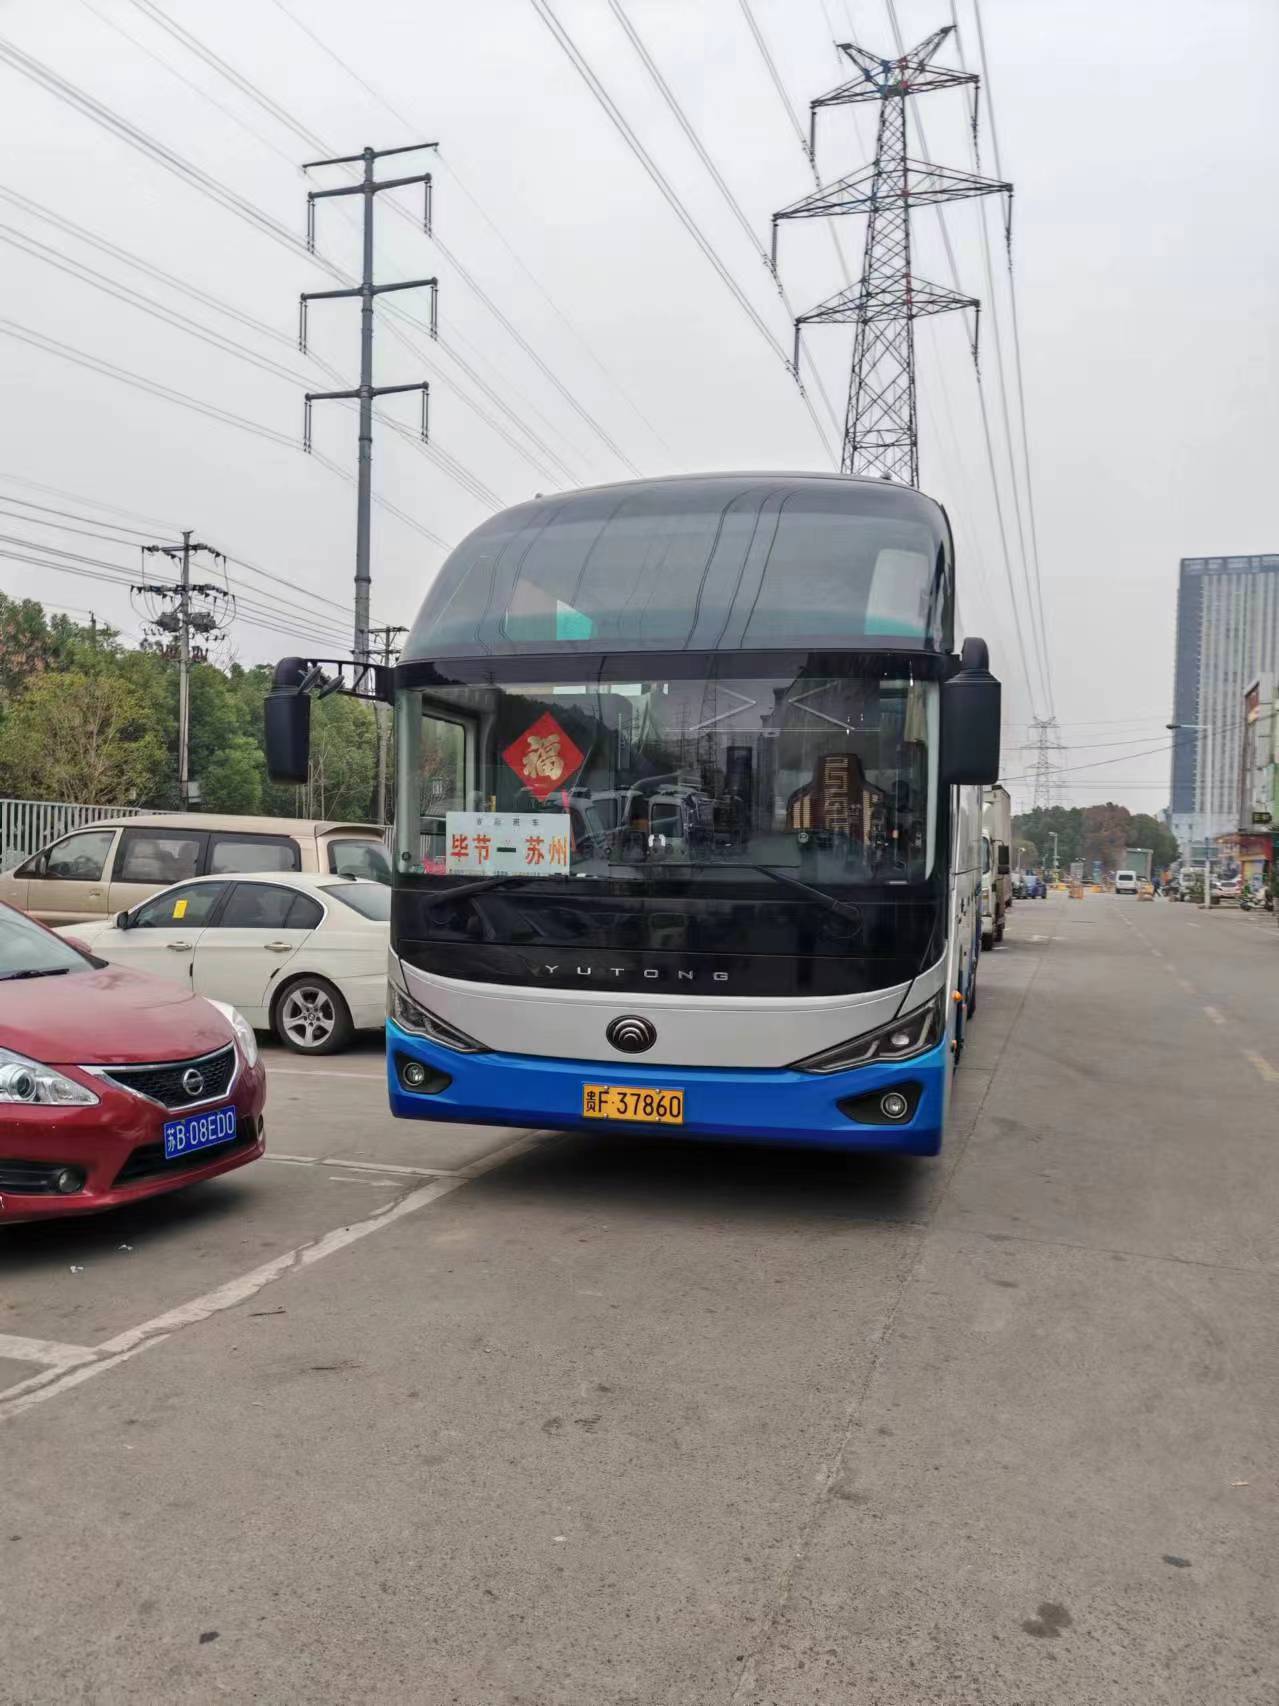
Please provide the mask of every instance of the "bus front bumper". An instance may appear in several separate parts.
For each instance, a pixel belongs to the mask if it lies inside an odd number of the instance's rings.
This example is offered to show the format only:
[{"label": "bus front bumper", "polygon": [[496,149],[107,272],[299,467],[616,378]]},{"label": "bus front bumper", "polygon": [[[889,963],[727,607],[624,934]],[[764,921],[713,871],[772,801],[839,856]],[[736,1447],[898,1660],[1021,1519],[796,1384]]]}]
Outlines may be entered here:
[{"label": "bus front bumper", "polygon": [[[399,1118],[603,1132],[651,1130],[665,1135],[853,1151],[935,1156],[940,1148],[952,1054],[948,1041],[910,1060],[816,1075],[789,1069],[729,1069],[648,1067],[487,1052],[467,1054],[443,1048],[387,1022],[388,1089],[392,1113]],[[600,1085],[641,1090],[683,1092],[683,1120],[678,1126],[608,1121],[583,1115],[584,1089]],[[907,1098],[910,1112],[899,1120],[885,1120],[878,1099],[893,1090]],[[426,1088],[411,1091],[403,1080],[403,1067],[418,1062],[429,1074]]]}]

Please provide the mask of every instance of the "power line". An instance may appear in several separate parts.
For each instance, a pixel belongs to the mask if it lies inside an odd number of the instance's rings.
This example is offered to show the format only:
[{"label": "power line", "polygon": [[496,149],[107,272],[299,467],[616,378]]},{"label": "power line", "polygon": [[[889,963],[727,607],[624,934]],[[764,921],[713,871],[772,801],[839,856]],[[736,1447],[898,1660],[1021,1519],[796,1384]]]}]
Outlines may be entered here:
[{"label": "power line", "polygon": [[[558,318],[575,338],[602,374],[613,384],[636,415],[668,454],[673,454],[653,425],[624,390],[575,325],[561,309],[515,249],[503,231],[490,217],[442,149],[437,149],[437,156],[459,191],[475,210]],[[278,10],[320,50],[406,130],[411,133],[417,128],[342,57],[336,53],[300,18],[280,0],[272,0]],[[449,256],[455,267],[468,283],[474,283],[469,274],[461,271],[455,257]],[[398,213],[404,212],[393,202],[389,205]]]},{"label": "power line", "polygon": [[[297,449],[296,441],[291,436],[120,367],[41,334],[10,320],[0,318],[0,332],[147,393],[292,449]],[[374,493],[373,501],[445,551],[452,547],[440,536],[381,495]],[[354,476],[323,454],[313,453],[316,461],[349,483],[354,483]]]},{"label": "power line", "polygon": [[[188,49],[215,69],[312,149],[332,155],[332,145],[300,121],[283,106],[191,32],[168,17],[150,0],[131,0],[133,4]],[[437,240],[437,246],[477,298],[498,320],[552,386],[601,441],[631,472],[639,473],[635,466],[596,419],[572,393],[482,289],[472,275]]]},{"label": "power line", "polygon": [[[609,0],[610,9],[675,119],[757,255],[769,271],[788,317],[794,319],[795,312],[780,278],[772,272],[767,251],[760,242],[756,229],[714,161],[633,23],[626,13],[620,0]],[[835,430],[839,431],[839,421],[817,365],[809,358],[815,386]]]},{"label": "power line", "polygon": [[[42,491],[48,495],[62,497],[90,508],[94,508],[148,522],[161,529],[175,534],[179,531],[175,524],[137,511],[102,502],[78,493],[16,475],[6,471],[0,471],[0,481]],[[38,507],[23,500],[10,497],[8,501],[23,504],[27,507]],[[149,529],[145,536],[151,537]]]},{"label": "power line", "polygon": [[[1027,694],[1033,713],[1036,695],[1031,683],[1031,651],[1027,649],[1021,621],[1020,606],[1014,578],[1010,548],[983,379],[979,365],[974,359],[973,370],[976,381],[984,447],[991,480],[992,497],[996,515],[1002,559]],[[934,209],[953,287],[960,291],[959,273],[944,207],[939,205]],[[904,53],[904,39],[893,0],[884,0],[898,53]],[[925,131],[917,109],[913,116],[922,154],[928,153]],[[1047,699],[1043,660],[1039,658],[1039,671]],[[1023,560],[1023,578],[1027,580],[1027,593],[1029,598],[1028,568]],[[970,339],[976,348],[975,323],[970,329]],[[1033,603],[1031,604],[1032,641],[1035,637]]]},{"label": "power line", "polygon": [[[550,33],[614,127],[762,339],[789,370],[794,371],[786,351],[749,299],[659,167],[648,152],[546,0],[532,0],[532,4]],[[805,390],[797,381],[797,387],[816,429],[833,456],[833,448]]]},{"label": "power line", "polygon": [[[1031,618],[1040,655],[1049,715],[1055,715],[1051,662],[1047,641],[1036,533],[1032,524],[1030,552],[1027,547],[1013,434],[1009,408],[1002,336],[988,226],[982,209],[979,228],[995,349],[997,383],[1017,531],[1030,605]],[[985,51],[981,55],[982,78],[986,89],[986,110],[992,138],[992,153],[997,177],[1002,175]],[[1024,404],[1024,394],[1020,395],[1027,507],[1031,508],[1029,465]],[[951,14],[960,66],[966,69],[966,60],[960,36],[955,0],[951,2]],[[970,135],[974,164],[980,171],[980,154],[975,124]],[[1011,236],[1009,231],[1008,253],[1008,284],[1011,301],[1013,290]]]},{"label": "power line", "polygon": [[[1040,629],[1047,663],[1046,621],[1044,607],[1036,512],[1028,433],[1017,293],[1010,244],[1007,251],[1009,308],[1014,352],[1014,365],[1027,505]],[[993,158],[997,175],[1002,175],[992,91],[979,0],[973,0],[983,81],[986,92],[987,117],[991,133]]]},{"label": "power line", "polygon": [[[0,59],[66,104],[161,165],[176,176],[296,255],[306,254],[304,242],[270,214],[179,155],[52,70],[0,36]],[[553,462],[561,460],[455,350],[441,344],[447,355],[483,394]],[[317,256],[318,263],[332,276],[348,284],[352,276],[330,260]],[[530,457],[528,450],[500,429],[495,428],[523,457],[545,474],[547,470]],[[388,309],[388,317],[399,317],[406,323],[427,330],[401,311]],[[407,344],[433,372],[436,366],[414,344]],[[486,419],[482,410],[459,391],[460,399]]]}]

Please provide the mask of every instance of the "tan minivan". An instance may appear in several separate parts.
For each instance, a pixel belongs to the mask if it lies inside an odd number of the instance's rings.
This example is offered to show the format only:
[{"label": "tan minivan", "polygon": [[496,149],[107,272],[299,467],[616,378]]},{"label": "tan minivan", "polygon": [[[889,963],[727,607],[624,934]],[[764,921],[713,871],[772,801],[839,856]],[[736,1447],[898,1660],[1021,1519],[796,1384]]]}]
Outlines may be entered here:
[{"label": "tan minivan", "polygon": [[390,882],[390,867],[383,839],[373,826],[326,821],[204,814],[170,814],[101,821],[72,831],[0,877],[0,898],[50,925],[65,925],[113,916],[134,906],[173,883],[204,874],[282,871],[326,872]]}]

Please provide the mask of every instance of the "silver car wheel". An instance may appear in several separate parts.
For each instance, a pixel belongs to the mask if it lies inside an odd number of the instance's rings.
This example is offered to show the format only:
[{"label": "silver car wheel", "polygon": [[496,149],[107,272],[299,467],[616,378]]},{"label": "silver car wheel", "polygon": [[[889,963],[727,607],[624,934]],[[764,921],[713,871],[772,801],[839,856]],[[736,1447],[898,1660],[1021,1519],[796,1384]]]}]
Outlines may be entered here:
[{"label": "silver car wheel", "polygon": [[307,1050],[322,1048],[333,1036],[338,1020],[331,994],[322,987],[303,981],[288,991],[280,1011],[280,1025],[296,1048]]}]

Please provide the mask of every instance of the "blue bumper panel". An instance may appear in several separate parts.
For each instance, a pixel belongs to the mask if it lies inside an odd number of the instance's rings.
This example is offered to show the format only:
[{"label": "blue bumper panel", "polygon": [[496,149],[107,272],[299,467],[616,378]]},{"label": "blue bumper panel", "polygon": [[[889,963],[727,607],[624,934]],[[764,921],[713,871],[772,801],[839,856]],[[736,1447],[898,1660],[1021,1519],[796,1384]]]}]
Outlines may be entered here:
[{"label": "blue bumper panel", "polygon": [[[935,1155],[940,1147],[952,1060],[948,1043],[907,1061],[820,1075],[779,1068],[770,1070],[646,1067],[496,1053],[464,1054],[442,1048],[387,1023],[388,1090],[392,1113],[401,1118],[551,1129],[657,1131],[664,1135],[855,1151]],[[681,1089],[686,1093],[682,1126],[645,1127],[583,1118],[582,1111],[585,1084],[601,1084],[657,1090]],[[850,1120],[838,1107],[840,1100],[907,1082],[923,1086],[913,1117],[899,1125],[867,1125]],[[450,1075],[448,1088],[434,1095],[410,1092],[399,1083],[395,1063],[397,1053]]]}]

